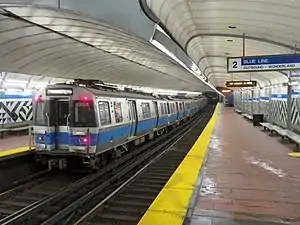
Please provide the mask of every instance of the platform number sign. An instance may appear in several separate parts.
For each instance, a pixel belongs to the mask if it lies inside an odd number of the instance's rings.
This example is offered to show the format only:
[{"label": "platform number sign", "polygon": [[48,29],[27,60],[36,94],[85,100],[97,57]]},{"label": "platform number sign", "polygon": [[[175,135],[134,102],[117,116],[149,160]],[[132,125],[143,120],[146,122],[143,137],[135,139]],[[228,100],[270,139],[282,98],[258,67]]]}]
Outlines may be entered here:
[{"label": "platform number sign", "polygon": [[241,69],[241,58],[231,58],[233,59],[229,59],[228,62],[228,71],[240,71]]},{"label": "platform number sign", "polygon": [[250,72],[254,71],[258,72],[271,71],[279,71],[300,70],[300,54],[282,54],[280,55],[268,55],[240,57],[228,57],[227,60],[227,72],[231,73],[246,72]]}]

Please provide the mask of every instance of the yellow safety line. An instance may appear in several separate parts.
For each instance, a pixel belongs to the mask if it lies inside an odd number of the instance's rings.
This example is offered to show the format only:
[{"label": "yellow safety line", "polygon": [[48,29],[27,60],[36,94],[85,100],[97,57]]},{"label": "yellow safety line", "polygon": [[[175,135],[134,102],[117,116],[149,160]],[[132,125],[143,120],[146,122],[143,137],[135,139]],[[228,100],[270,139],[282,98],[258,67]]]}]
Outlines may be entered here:
[{"label": "yellow safety line", "polygon": [[[3,157],[11,155],[20,153],[28,151],[30,151],[29,146],[24,146],[26,147],[22,147],[14,149],[0,151],[0,157]],[[33,150],[32,148],[31,150]]]},{"label": "yellow safety line", "polygon": [[197,178],[210,141],[217,117],[217,105],[212,117],[200,136],[194,144],[187,155],[176,170],[143,216],[137,225],[182,225],[194,187]]},{"label": "yellow safety line", "polygon": [[288,154],[289,156],[293,157],[300,158],[300,153],[298,152],[292,152]]}]

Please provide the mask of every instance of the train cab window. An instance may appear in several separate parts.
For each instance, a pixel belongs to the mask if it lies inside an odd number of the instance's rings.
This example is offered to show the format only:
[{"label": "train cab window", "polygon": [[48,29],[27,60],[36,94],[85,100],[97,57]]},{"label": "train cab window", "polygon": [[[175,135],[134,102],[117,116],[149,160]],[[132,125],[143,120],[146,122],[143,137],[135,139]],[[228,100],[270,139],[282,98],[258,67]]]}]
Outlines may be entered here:
[{"label": "train cab window", "polygon": [[109,104],[108,102],[99,102],[99,107],[100,121],[101,125],[106,125],[111,124],[111,120]]},{"label": "train cab window", "polygon": [[86,102],[76,101],[74,103],[75,108],[74,109],[74,123],[75,127],[95,127],[96,125],[95,113],[93,105],[94,104],[90,101]]},{"label": "train cab window", "polygon": [[42,125],[40,126],[47,125],[47,119],[45,115],[45,107],[46,103],[42,101],[38,101],[40,102],[36,102],[35,107],[36,105],[35,112],[35,121],[36,125]]},{"label": "train cab window", "polygon": [[119,102],[114,102],[114,106],[115,118],[116,123],[120,123],[123,122],[122,112],[121,103]]},{"label": "train cab window", "polygon": [[150,118],[151,117],[150,104],[148,103],[142,103],[142,110],[143,118]]}]

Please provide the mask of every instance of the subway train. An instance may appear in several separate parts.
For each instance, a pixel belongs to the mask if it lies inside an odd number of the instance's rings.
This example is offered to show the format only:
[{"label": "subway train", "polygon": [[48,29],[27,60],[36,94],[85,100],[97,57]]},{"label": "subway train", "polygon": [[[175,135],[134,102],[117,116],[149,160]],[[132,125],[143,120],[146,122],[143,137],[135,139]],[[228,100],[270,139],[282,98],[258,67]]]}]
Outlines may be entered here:
[{"label": "subway train", "polygon": [[33,100],[33,122],[31,134],[31,146],[36,149],[37,161],[45,165],[50,169],[55,168],[64,169],[73,161],[79,162],[86,167],[97,169],[105,165],[110,157],[119,157],[128,151],[133,147],[152,139],[166,132],[168,128],[174,127],[188,118],[191,117],[207,105],[207,98],[203,96],[191,99],[175,99],[155,96],[130,90],[121,91],[116,88],[95,80],[82,80],[78,79],[71,84],[59,84],[49,85],[37,93]]}]

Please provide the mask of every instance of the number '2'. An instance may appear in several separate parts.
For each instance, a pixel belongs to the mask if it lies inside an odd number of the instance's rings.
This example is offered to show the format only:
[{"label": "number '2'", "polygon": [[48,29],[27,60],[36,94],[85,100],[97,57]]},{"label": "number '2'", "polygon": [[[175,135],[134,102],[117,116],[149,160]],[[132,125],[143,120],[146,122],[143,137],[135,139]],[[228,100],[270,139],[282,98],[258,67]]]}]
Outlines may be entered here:
[{"label": "number '2'", "polygon": [[233,63],[233,68],[239,68],[237,66],[237,62],[235,60]]}]

